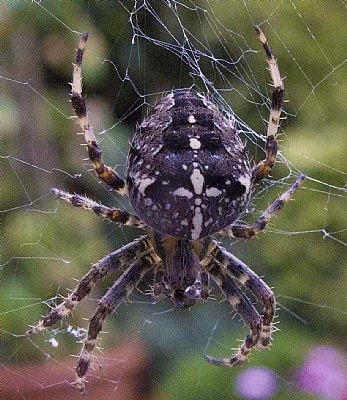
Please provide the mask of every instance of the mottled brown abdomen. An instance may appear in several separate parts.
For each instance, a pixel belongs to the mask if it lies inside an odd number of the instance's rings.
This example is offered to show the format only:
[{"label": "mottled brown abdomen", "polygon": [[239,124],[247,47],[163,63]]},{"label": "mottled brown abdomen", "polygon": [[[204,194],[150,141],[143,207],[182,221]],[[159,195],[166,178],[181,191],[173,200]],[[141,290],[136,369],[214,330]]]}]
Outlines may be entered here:
[{"label": "mottled brown abdomen", "polygon": [[248,154],[231,122],[219,111],[217,107],[202,95],[192,91],[177,91],[166,96],[156,107],[154,113],[145,119],[135,133],[127,161],[127,181],[130,201],[136,213],[148,226],[161,233],[190,240],[196,240],[216,233],[234,222],[242,212],[249,198],[251,182]]}]

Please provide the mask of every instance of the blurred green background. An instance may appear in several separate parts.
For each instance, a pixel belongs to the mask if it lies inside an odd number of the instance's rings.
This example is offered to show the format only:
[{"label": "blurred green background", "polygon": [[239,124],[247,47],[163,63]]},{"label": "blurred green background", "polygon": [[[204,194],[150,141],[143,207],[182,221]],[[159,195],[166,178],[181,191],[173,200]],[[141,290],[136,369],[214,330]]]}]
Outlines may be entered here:
[{"label": "blurred green background", "polygon": [[[20,334],[47,312],[50,300],[66,293],[94,262],[137,236],[139,231],[115,227],[88,213],[57,201],[50,194],[51,186],[86,195],[109,206],[119,206],[129,210],[129,205],[102,186],[91,172],[77,127],[69,117],[72,113],[68,95],[74,51],[78,41],[77,31],[89,31],[89,39],[84,62],[84,91],[95,129],[99,133],[105,160],[109,165],[124,167],[129,141],[136,125],[159,99],[164,91],[194,85],[200,91],[216,89],[215,100],[221,102],[220,96],[251,129],[265,134],[270,81],[263,52],[254,32],[253,23],[261,25],[279,62],[285,81],[287,119],[282,123],[280,149],[287,162],[279,162],[273,173],[274,181],[266,181],[256,193],[247,220],[251,221],[291,182],[298,171],[307,172],[308,179],[293,201],[280,212],[266,232],[249,242],[224,240],[224,245],[250,266],[274,288],[279,302],[280,331],[275,334],[272,350],[252,353],[250,365],[265,366],[278,374],[281,384],[275,399],[303,399],[315,397],[297,390],[294,373],[302,364],[309,349],[318,344],[331,345],[344,352],[347,348],[346,187],[347,156],[346,111],[347,80],[346,67],[346,9],[342,2],[249,2],[221,1],[176,3],[156,1],[143,6],[143,2],[32,1],[9,1],[3,3],[2,46],[2,206],[2,364],[7,365],[43,360],[47,355],[58,360],[80,351],[75,338],[66,332],[67,323],[33,339],[35,346]],[[105,351],[131,337],[146,341],[151,358],[146,377],[147,392],[159,399],[238,399],[233,381],[240,370],[225,370],[208,365],[201,355],[227,356],[247,331],[237,318],[232,319],[227,303],[213,300],[187,311],[172,309],[172,303],[156,304],[141,293],[135,293],[131,302],[108,320],[102,343]],[[85,326],[100,296],[110,285],[111,279],[100,284],[68,323],[74,326]],[[255,160],[263,158],[262,141],[246,127],[244,137]],[[183,61],[182,48],[214,85],[205,86],[193,64]],[[52,337],[59,341],[59,347],[54,349],[48,341]]]}]

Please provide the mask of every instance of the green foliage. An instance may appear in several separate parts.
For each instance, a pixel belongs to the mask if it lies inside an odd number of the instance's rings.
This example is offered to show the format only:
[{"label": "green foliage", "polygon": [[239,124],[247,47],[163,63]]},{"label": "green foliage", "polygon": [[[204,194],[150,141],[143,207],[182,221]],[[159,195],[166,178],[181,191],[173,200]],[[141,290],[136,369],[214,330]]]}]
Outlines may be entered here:
[{"label": "green foliage", "polygon": [[[306,353],[317,341],[310,332],[303,332],[285,325],[282,332],[276,333],[273,347],[269,350],[257,353],[252,355],[251,363],[247,363],[244,367],[231,369],[227,368],[219,368],[209,364],[200,356],[187,354],[176,366],[167,373],[158,391],[158,398],[168,400],[175,400],[181,398],[188,400],[194,400],[198,398],[202,400],[208,400],[236,399],[240,398],[235,390],[235,381],[238,374],[247,368],[261,366],[274,370],[280,378],[279,389],[275,397],[271,397],[275,400],[304,400],[313,398],[312,396],[299,390],[295,383],[295,368],[300,367]],[[211,346],[208,351],[214,354],[220,352],[220,346]],[[224,342],[234,342],[233,335],[228,335]]]}]

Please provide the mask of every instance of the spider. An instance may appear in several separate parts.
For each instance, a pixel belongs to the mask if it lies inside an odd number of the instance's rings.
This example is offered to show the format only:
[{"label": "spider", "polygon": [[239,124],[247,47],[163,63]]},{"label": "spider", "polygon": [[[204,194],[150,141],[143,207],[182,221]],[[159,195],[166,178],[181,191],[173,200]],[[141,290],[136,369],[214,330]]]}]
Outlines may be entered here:
[{"label": "spider", "polygon": [[[270,220],[290,199],[306,176],[300,175],[293,184],[268,207],[252,226],[237,223],[246,208],[255,185],[270,173],[275,163],[277,152],[277,135],[283,102],[284,88],[277,63],[262,30],[256,25],[255,30],[265,52],[274,89],[268,124],[264,160],[251,167],[248,153],[233,123],[204,95],[189,89],[175,90],[164,97],[156,106],[153,113],[139,125],[132,140],[127,160],[125,180],[113,169],[104,164],[82,93],[82,60],[88,33],[81,36],[73,69],[71,102],[84,135],[90,159],[98,177],[117,193],[128,198],[135,212],[133,215],[119,209],[106,207],[87,198],[52,188],[53,195],[76,206],[92,211],[101,217],[122,225],[135,226],[144,230],[145,235],[109,254],[95,264],[63,302],[51,310],[38,324],[27,331],[28,336],[40,332],[68,317],[99,280],[117,269],[127,268],[101,299],[90,321],[76,369],[76,385],[82,394],[85,390],[85,379],[105,318],[123,303],[142,279],[148,274],[153,281],[151,292],[156,301],[168,296],[181,309],[206,300],[210,293],[210,277],[214,280],[225,298],[249,328],[249,333],[234,355],[221,359],[205,355],[209,362],[216,365],[232,366],[241,365],[253,348],[260,349],[270,346],[272,338],[275,303],[274,293],[266,283],[241,261],[220,246],[214,237],[218,234],[248,239],[262,231]],[[264,307],[260,314],[247,296],[247,291]]]}]

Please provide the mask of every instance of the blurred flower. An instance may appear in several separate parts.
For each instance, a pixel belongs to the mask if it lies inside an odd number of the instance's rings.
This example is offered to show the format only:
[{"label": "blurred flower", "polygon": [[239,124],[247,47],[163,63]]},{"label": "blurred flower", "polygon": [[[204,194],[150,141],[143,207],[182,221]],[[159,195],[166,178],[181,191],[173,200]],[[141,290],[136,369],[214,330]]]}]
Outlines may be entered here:
[{"label": "blurred flower", "polygon": [[303,390],[322,397],[328,400],[347,400],[347,373],[346,369],[347,363],[347,359],[345,355],[332,347],[326,346],[316,346],[309,352],[303,365],[297,372],[297,379],[299,387]]},{"label": "blurred flower", "polygon": [[245,399],[267,399],[275,395],[278,389],[278,382],[277,375],[272,371],[266,368],[257,367],[253,367],[245,370],[237,375],[236,380],[235,387],[237,392],[239,396]]}]

